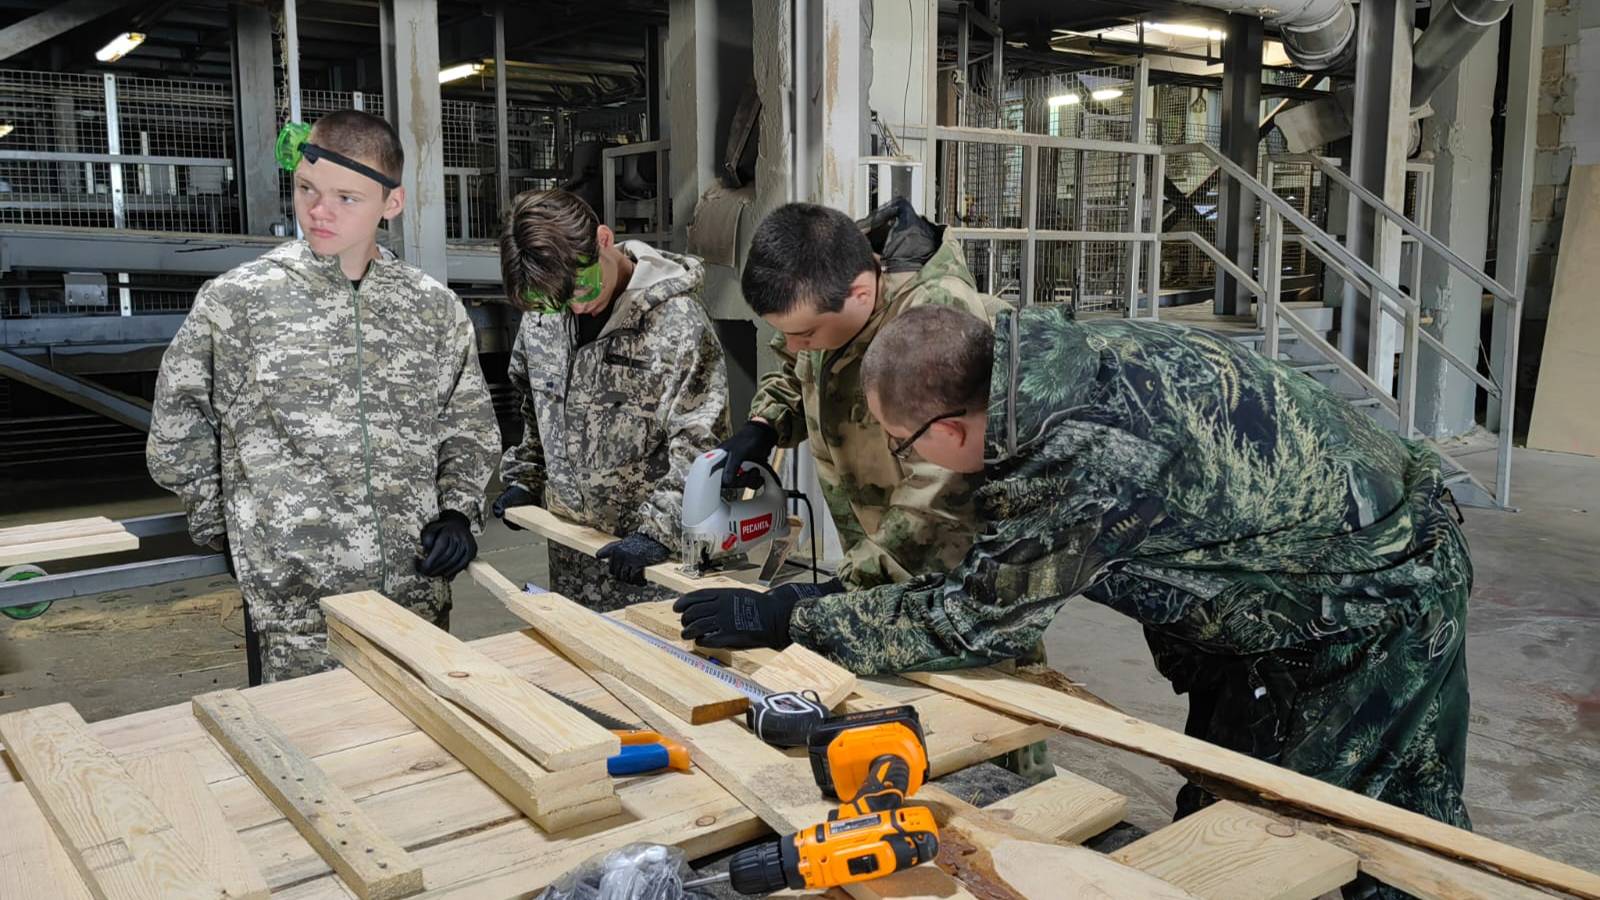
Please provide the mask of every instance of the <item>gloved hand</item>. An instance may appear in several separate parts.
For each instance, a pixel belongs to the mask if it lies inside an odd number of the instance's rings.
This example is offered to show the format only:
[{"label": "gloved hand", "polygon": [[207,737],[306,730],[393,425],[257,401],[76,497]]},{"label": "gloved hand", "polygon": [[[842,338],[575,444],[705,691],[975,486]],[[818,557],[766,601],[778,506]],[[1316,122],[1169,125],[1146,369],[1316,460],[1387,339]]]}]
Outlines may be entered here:
[{"label": "gloved hand", "polygon": [[610,575],[626,584],[644,585],[643,571],[646,567],[663,562],[670,556],[670,550],[657,541],[641,533],[635,533],[604,546],[596,554],[597,559],[608,560]]},{"label": "gloved hand", "polygon": [[800,600],[845,592],[846,588],[840,580],[835,578],[818,583],[799,581],[780,585],[769,590],[766,596],[773,597],[782,597],[796,603]]},{"label": "gloved hand", "polygon": [[784,648],[792,642],[789,633],[790,617],[799,598],[789,593],[768,593],[742,588],[707,588],[686,593],[674,603],[673,610],[681,615],[682,630],[681,637],[709,648],[746,649],[757,647]]},{"label": "gloved hand", "polygon": [[777,443],[777,432],[770,424],[752,420],[747,422],[728,439],[717,447],[728,453],[722,479],[722,491],[729,492],[741,487],[760,485],[760,480],[756,479],[753,484],[740,480],[739,471],[744,462],[766,462]]},{"label": "gloved hand", "polygon": [[536,499],[533,493],[517,485],[510,485],[496,498],[491,507],[492,514],[497,518],[502,520],[509,530],[523,530],[522,527],[504,519],[505,512],[508,508],[536,504]]},{"label": "gloved hand", "polygon": [[420,541],[425,557],[417,560],[416,571],[424,576],[450,579],[461,572],[476,555],[477,546],[471,532],[470,522],[464,514],[454,510],[443,510],[438,517],[423,528]]}]

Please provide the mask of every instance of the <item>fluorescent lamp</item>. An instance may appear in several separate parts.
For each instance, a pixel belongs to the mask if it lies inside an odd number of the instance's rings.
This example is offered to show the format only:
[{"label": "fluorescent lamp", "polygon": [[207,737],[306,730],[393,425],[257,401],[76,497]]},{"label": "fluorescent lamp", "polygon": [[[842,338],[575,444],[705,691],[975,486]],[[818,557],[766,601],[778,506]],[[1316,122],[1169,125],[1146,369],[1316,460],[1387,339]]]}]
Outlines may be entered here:
[{"label": "fluorescent lamp", "polygon": [[1222,31],[1198,25],[1192,25],[1156,22],[1158,23],[1145,23],[1145,29],[1179,37],[1219,41],[1225,36]]},{"label": "fluorescent lamp", "polygon": [[1049,97],[1047,102],[1050,108],[1054,108],[1069,105],[1074,105],[1080,103],[1081,99],[1079,95],[1075,93],[1066,93]]},{"label": "fluorescent lamp", "polygon": [[471,62],[456,65],[440,70],[438,79],[440,84],[444,84],[481,74],[486,66],[480,62]]},{"label": "fluorescent lamp", "polygon": [[1109,101],[1123,96],[1123,90],[1112,88],[1096,90],[1091,93],[1092,100],[1100,101]]},{"label": "fluorescent lamp", "polygon": [[146,38],[146,34],[134,32],[125,32],[116,37],[106,45],[96,52],[95,56],[98,61],[109,63],[116,62],[141,44]]},{"label": "fluorescent lamp", "polygon": [[14,131],[14,126],[12,123],[6,122],[4,123],[0,123],[0,138],[4,138]]}]

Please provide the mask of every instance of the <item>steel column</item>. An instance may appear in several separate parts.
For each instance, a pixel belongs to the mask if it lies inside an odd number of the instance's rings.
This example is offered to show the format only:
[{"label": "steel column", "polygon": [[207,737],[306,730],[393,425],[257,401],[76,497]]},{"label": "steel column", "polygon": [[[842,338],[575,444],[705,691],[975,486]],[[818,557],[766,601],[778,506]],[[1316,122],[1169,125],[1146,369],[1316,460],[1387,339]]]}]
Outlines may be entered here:
[{"label": "steel column", "polygon": [[237,168],[246,234],[271,235],[274,225],[282,224],[284,215],[279,196],[279,170],[272,152],[277,130],[275,75],[270,14],[264,8],[241,4],[232,7],[234,96],[237,119]]},{"label": "steel column", "polygon": [[[1226,40],[1223,47],[1224,69],[1223,75],[1220,152],[1251,174],[1258,167],[1263,29],[1262,20],[1254,15],[1231,14],[1228,18]],[[1257,206],[1250,193],[1234,179],[1224,179],[1219,194],[1217,229],[1219,249],[1243,269],[1250,270]],[[1247,310],[1250,299],[1249,292],[1227,273],[1218,273],[1214,306],[1218,315],[1240,315]]]},{"label": "steel column", "polygon": [[403,258],[443,282],[448,276],[442,130],[442,106],[439,81],[439,28],[437,0],[383,0],[392,11],[394,36],[392,57],[395,93],[385,100],[392,112],[408,168],[403,212],[401,217]]},{"label": "steel column", "polygon": [[[509,136],[506,59],[505,20],[504,2],[497,2],[494,11],[494,55],[495,77],[496,141],[496,176],[499,207],[502,216],[506,215],[510,208],[511,191],[510,185]],[[462,218],[464,232],[466,219]]]}]

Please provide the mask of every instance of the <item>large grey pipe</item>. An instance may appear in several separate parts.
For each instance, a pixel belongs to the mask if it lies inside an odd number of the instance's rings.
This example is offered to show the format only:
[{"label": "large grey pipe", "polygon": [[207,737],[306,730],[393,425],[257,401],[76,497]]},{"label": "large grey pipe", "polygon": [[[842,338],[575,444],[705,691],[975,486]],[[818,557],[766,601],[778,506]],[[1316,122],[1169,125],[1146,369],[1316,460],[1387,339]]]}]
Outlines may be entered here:
[{"label": "large grey pipe", "polygon": [[1280,6],[1259,0],[1190,0],[1193,4],[1228,12],[1262,17],[1266,23],[1278,27],[1287,55],[1300,67],[1313,71],[1342,67],[1352,59],[1355,51],[1356,15],[1350,0],[1285,0]]},{"label": "large grey pipe", "polygon": [[1443,4],[1434,7],[1428,27],[1413,45],[1413,65],[1410,101],[1414,110],[1425,103],[1453,69],[1457,67],[1483,34],[1502,20],[1512,7],[1512,0],[1446,0]]}]

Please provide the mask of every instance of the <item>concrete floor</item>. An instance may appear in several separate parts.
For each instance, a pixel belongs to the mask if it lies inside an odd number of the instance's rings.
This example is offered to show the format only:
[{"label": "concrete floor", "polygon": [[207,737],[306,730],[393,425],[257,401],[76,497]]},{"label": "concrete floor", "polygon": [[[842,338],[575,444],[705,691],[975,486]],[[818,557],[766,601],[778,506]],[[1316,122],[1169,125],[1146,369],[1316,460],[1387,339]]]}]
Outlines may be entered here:
[{"label": "concrete floor", "polygon": [[[1477,831],[1587,869],[1600,871],[1600,514],[1600,459],[1519,450],[1513,485],[1520,513],[1466,510],[1477,581],[1469,621],[1469,668],[1473,691],[1467,798]],[[38,620],[18,623],[0,618],[0,711],[66,700],[93,720],[184,701],[197,692],[244,684],[239,597],[225,576],[62,602]],[[1080,599],[1070,602],[1046,636],[1051,662],[1134,716],[1181,729],[1186,704],[1153,669],[1139,627],[1108,610]],[[174,507],[136,468],[105,467],[92,477],[8,487],[0,526],[86,515],[138,516]],[[1054,761],[1129,796],[1128,822],[1142,829],[1155,829],[1169,821],[1179,779],[1171,770],[1140,757],[1059,735],[1051,740]],[[480,540],[482,556],[515,580],[542,583],[547,571],[542,540],[493,525]],[[457,580],[453,631],[467,640],[516,628],[520,624],[467,578]],[[1492,453],[1471,453],[1463,458],[1473,470],[1493,468]],[[150,552],[191,552],[184,542]]]}]

